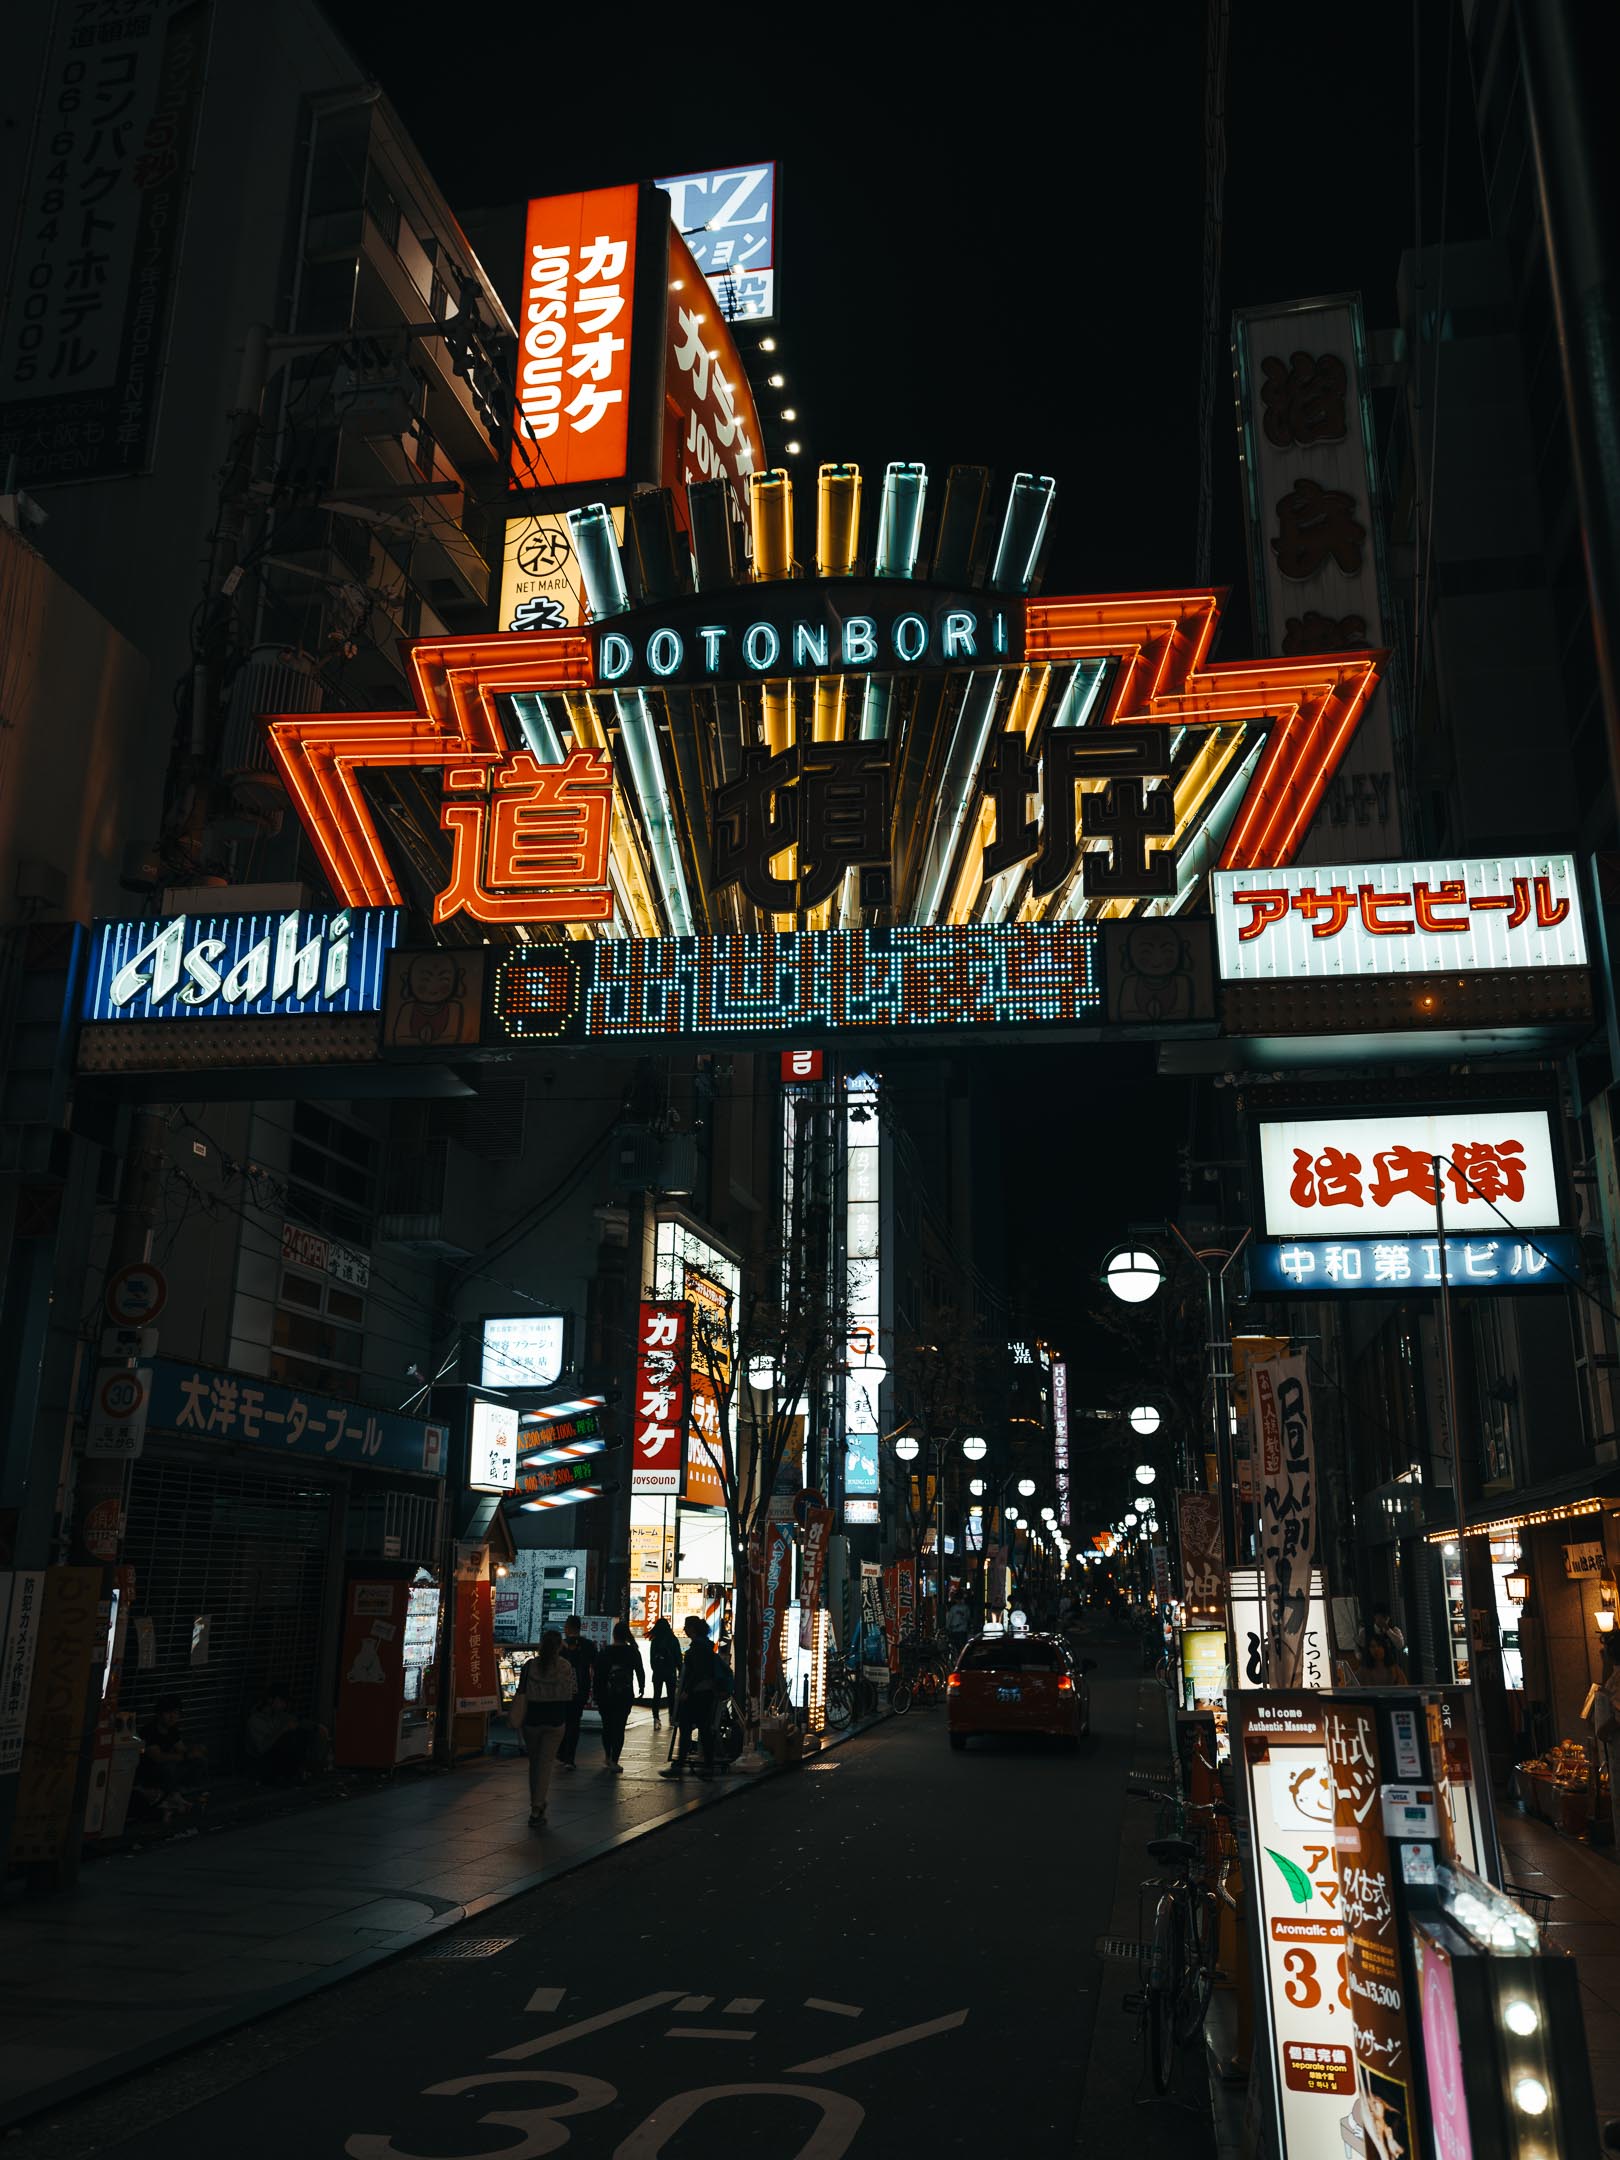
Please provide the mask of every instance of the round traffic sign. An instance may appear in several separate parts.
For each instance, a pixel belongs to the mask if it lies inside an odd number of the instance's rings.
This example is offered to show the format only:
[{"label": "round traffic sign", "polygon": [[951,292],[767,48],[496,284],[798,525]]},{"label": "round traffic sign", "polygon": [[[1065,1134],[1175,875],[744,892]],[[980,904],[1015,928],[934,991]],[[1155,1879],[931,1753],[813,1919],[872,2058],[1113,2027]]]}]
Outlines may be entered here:
[{"label": "round traffic sign", "polygon": [[109,1275],[103,1300],[107,1316],[116,1326],[137,1327],[153,1322],[167,1301],[167,1281],[161,1270],[150,1262],[127,1263]]},{"label": "round traffic sign", "polygon": [[99,1386],[99,1406],[104,1415],[113,1420],[126,1420],[138,1411],[146,1398],[147,1376],[141,1371],[120,1367],[105,1374]]}]

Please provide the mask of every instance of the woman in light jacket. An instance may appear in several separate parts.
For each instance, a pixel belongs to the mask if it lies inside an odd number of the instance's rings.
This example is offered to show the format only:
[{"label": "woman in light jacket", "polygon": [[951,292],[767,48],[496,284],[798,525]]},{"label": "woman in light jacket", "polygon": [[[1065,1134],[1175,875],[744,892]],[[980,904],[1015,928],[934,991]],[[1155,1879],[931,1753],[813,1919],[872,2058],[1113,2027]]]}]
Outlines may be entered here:
[{"label": "woman in light jacket", "polygon": [[531,1826],[544,1824],[552,1771],[562,1739],[575,1690],[574,1668],[562,1657],[562,1636],[556,1629],[543,1633],[537,1655],[524,1663],[513,1705],[513,1721],[519,1728],[527,1751]]}]

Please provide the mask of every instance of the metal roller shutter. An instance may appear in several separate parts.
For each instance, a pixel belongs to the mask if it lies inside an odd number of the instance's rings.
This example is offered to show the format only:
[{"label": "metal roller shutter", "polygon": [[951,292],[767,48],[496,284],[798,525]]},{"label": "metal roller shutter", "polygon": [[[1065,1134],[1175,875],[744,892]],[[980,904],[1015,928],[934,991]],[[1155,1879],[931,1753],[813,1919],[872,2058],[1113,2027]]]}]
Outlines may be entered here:
[{"label": "metal roller shutter", "polygon": [[[267,1681],[286,1681],[295,1708],[306,1714],[314,1704],[335,1487],[233,1465],[201,1465],[144,1458],[133,1465],[124,1555],[136,1570],[132,1617],[154,1622],[156,1663],[133,1673],[126,1662],[123,1701],[143,1724],[161,1695],[179,1695],[188,1739],[207,1748],[210,1767],[223,1772],[239,1764],[245,1719]],[[210,1620],[206,1663],[191,1663],[193,1624],[204,1615]]]}]

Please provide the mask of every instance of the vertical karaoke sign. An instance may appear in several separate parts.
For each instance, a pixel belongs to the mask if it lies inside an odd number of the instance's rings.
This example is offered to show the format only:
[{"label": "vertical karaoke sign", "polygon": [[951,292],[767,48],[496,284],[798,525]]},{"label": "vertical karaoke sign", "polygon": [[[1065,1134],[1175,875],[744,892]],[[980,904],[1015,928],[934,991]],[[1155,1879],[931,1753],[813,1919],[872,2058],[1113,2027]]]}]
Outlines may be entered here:
[{"label": "vertical karaoke sign", "polygon": [[690,1307],[684,1302],[643,1302],[639,1305],[632,1431],[631,1492],[678,1496],[681,1490],[690,1412]]}]

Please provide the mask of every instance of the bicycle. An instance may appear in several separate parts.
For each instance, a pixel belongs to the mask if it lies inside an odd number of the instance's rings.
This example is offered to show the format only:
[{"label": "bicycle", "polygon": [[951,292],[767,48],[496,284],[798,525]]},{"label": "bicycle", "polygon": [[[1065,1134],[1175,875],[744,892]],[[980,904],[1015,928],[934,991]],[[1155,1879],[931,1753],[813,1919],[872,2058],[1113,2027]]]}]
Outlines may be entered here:
[{"label": "bicycle", "polygon": [[1176,1795],[1168,1796],[1133,1785],[1126,1789],[1131,1796],[1169,1803],[1177,1834],[1153,1839],[1146,1848],[1153,1859],[1171,1871],[1166,1877],[1140,1885],[1140,1896],[1157,1892],[1151,1937],[1138,1932],[1140,1993],[1128,2002],[1140,2012],[1145,2027],[1150,2070],[1157,2093],[1167,2095],[1172,2088],[1177,2050],[1193,2042],[1204,2027],[1216,1974],[1214,1955],[1216,1922],[1214,1898],[1203,1875],[1205,1833],[1189,1835],[1188,1815],[1195,1812],[1228,1819],[1232,1810],[1220,1801],[1191,1809]]},{"label": "bicycle", "polygon": [[831,1730],[843,1731],[858,1717],[874,1716],[878,1706],[877,1689],[861,1669],[857,1660],[846,1655],[829,1668],[826,1697],[826,1723]]},{"label": "bicycle", "polygon": [[937,1638],[924,1632],[903,1639],[899,1646],[899,1671],[890,1688],[891,1705],[904,1712],[894,1701],[897,1684],[906,1693],[906,1709],[914,1702],[927,1706],[943,1700],[950,1665],[939,1649]]}]

